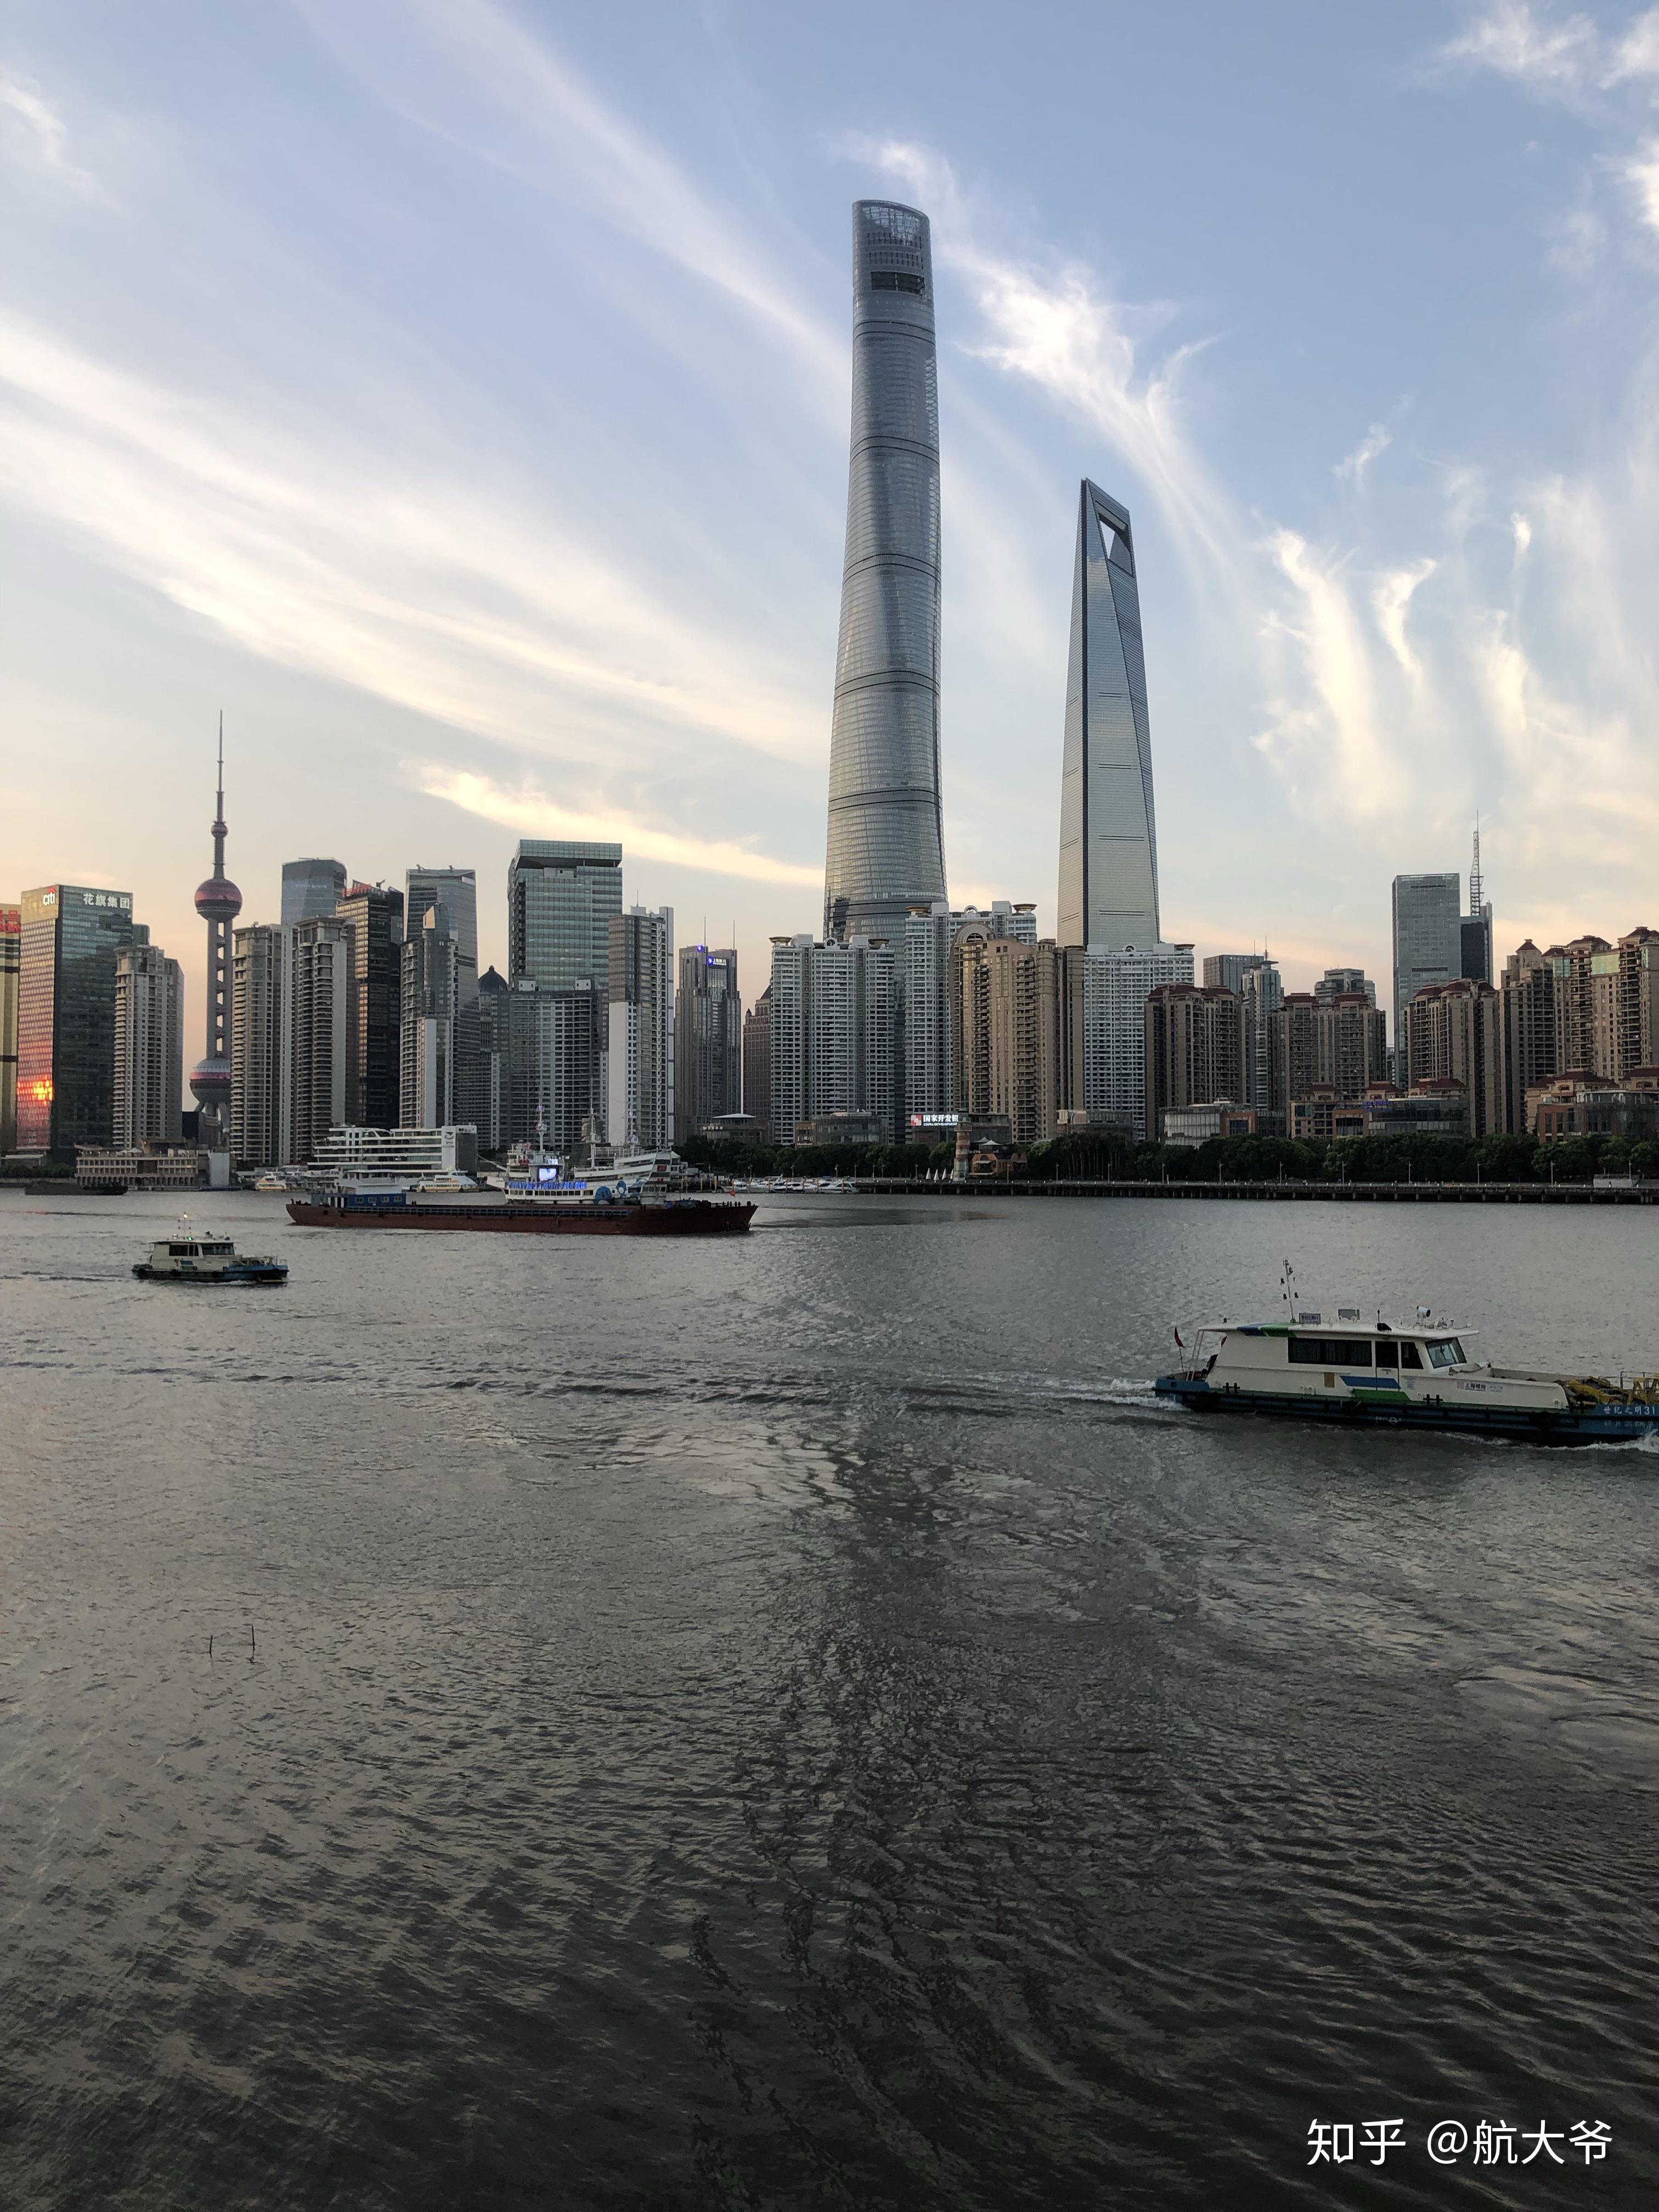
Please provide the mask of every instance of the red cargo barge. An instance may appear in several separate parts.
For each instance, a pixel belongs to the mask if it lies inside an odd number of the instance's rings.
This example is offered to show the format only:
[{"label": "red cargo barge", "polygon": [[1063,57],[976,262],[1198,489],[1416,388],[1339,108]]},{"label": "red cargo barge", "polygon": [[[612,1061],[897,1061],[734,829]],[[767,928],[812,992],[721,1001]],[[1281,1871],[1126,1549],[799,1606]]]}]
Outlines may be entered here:
[{"label": "red cargo barge", "polygon": [[436,1192],[342,1188],[312,1191],[289,1200],[287,1210],[293,1222],[306,1226],[638,1237],[702,1237],[746,1233],[755,1205],[733,1196],[663,1193],[643,1197],[633,1190],[601,1185],[595,1188],[520,1196],[492,1190]]}]

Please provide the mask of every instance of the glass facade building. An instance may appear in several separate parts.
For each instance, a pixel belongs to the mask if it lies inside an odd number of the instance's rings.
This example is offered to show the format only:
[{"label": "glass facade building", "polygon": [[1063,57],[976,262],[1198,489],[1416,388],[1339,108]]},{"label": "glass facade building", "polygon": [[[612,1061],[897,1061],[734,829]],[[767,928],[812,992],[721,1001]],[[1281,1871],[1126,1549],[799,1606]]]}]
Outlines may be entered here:
[{"label": "glass facade building", "polygon": [[399,1123],[401,1082],[400,1032],[404,899],[402,892],[382,885],[353,884],[341,898],[335,912],[351,927],[354,939],[351,1002],[352,1048],[347,1118],[358,1126],[390,1129]]},{"label": "glass facade building", "polygon": [[1391,1041],[1397,1051],[1404,1041],[1404,1009],[1419,990],[1460,978],[1462,967],[1461,878],[1456,872],[1396,876],[1392,890],[1394,1020]]},{"label": "glass facade building", "polygon": [[853,392],[847,536],[831,738],[825,890],[825,939],[867,934],[897,939],[908,909],[945,896],[939,764],[940,516],[937,384],[930,234],[927,216],[902,205],[866,200],[854,204]]},{"label": "glass facade building", "polygon": [[343,865],[330,858],[306,858],[283,864],[281,922],[286,928],[307,919],[332,915],[347,886],[348,874]]},{"label": "glass facade building", "polygon": [[736,950],[694,945],[680,949],[675,998],[674,1124],[678,1137],[693,1136],[707,1121],[740,1111],[742,1097],[741,1063],[743,1030]]},{"label": "glass facade building", "polygon": [[21,907],[0,903],[0,1158],[16,1149],[16,1100],[18,996],[21,923]]},{"label": "glass facade building", "polygon": [[620,844],[564,841],[522,840],[508,872],[508,982],[514,985],[524,977],[554,988],[571,988],[584,981],[592,982],[603,995],[609,983],[610,921],[622,912],[622,848]]},{"label": "glass facade building", "polygon": [[79,1144],[110,1146],[114,1133],[115,995],[118,956],[127,945],[148,942],[148,930],[134,924],[130,893],[63,884],[27,890],[21,903],[16,1109],[17,1150],[71,1160]]},{"label": "glass facade building", "polygon": [[1082,486],[1074,573],[1063,754],[1057,934],[1061,945],[1145,952],[1160,945],[1153,782],[1143,647],[1132,528],[1128,511],[1085,478]]}]

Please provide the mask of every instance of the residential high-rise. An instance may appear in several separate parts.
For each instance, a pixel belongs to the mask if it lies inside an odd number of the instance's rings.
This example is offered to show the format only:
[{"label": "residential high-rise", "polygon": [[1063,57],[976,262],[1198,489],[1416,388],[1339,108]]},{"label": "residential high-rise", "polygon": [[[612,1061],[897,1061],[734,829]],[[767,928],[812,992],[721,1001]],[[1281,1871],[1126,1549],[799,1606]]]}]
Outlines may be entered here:
[{"label": "residential high-rise", "polygon": [[1397,1051],[1403,1042],[1404,1006],[1419,989],[1454,980],[1461,975],[1462,960],[1459,877],[1455,872],[1398,876],[1392,890],[1394,1007],[1392,1041]]},{"label": "residential high-rise", "polygon": [[772,939],[771,1018],[771,1125],[775,1142],[792,1144],[799,1122],[848,1112],[868,1115],[889,1137],[896,1135],[901,1099],[898,1052],[899,974],[897,955],[891,945],[860,936],[815,944],[810,933]]},{"label": "residential high-rise", "polygon": [[1511,1134],[1527,1132],[1527,1093],[1547,1082],[1561,1067],[1557,1048],[1555,977],[1552,958],[1528,939],[1508,957],[1501,985],[1504,1092],[1504,1127]]},{"label": "residential high-rise", "polygon": [[1006,1115],[1015,1144],[1045,1142],[1054,1135],[1059,1097],[1058,950],[1051,939],[1036,942],[991,934],[981,926],[969,925],[959,933],[952,954],[952,1015],[956,1040],[956,1107],[970,1116]]},{"label": "residential high-rise", "polygon": [[[289,1136],[292,1161],[303,1164],[319,1158],[330,1128],[358,1120],[349,1109],[356,1038],[353,1019],[356,933],[351,921],[337,915],[310,917],[295,926],[291,934],[288,1047]],[[369,1126],[390,1127],[391,1117]]]},{"label": "residential high-rise", "polygon": [[1319,1088],[1329,1088],[1334,1103],[1352,1104],[1363,1098],[1368,1088],[1389,1079],[1385,1016],[1358,990],[1321,999],[1315,994],[1288,994],[1269,1022],[1270,1110],[1283,1119],[1283,1128],[1291,1131],[1293,1107]]},{"label": "residential high-rise", "polygon": [[349,875],[343,865],[330,858],[307,858],[284,863],[282,871],[282,898],[281,920],[283,927],[291,927],[301,921],[333,914],[345,890]]},{"label": "residential high-rise", "polygon": [[742,1085],[742,1018],[735,950],[696,945],[680,948],[674,1017],[675,1129],[681,1139],[695,1134],[707,1121],[740,1111]]},{"label": "residential high-rise", "polygon": [[216,1152],[228,1147],[232,1076],[230,1056],[231,927],[241,908],[241,892],[225,875],[225,844],[228,832],[224,810],[222,715],[220,721],[216,814],[210,830],[213,840],[213,874],[197,889],[193,903],[208,928],[205,1042],[204,1056],[191,1072],[190,1085],[199,1110],[199,1131],[204,1144]]},{"label": "residential high-rise", "polygon": [[770,981],[744,1017],[743,1030],[742,1109],[758,1123],[763,1135],[772,1134],[771,1068],[771,986]]},{"label": "residential high-rise", "polygon": [[234,932],[232,978],[230,1152],[238,1168],[276,1167],[289,1164],[294,1158],[289,1141],[290,1115],[288,1070],[291,1010],[289,998],[293,931],[281,925],[250,924]]},{"label": "residential high-rise", "polygon": [[1620,939],[1618,950],[1620,975],[1615,1062],[1612,1071],[1622,1082],[1639,1069],[1659,1067],[1659,932],[1642,925]]},{"label": "residential high-rise", "polygon": [[1197,1104],[1241,1103],[1245,1081],[1244,1005],[1236,992],[1220,987],[1187,983],[1159,986],[1152,990],[1145,1002],[1145,1087],[1144,1134],[1155,1142],[1164,1135],[1164,1115]]},{"label": "residential high-rise", "polygon": [[21,951],[21,911],[18,905],[0,904],[0,1159],[16,1149],[16,1087],[18,1047],[18,999]]},{"label": "residential high-rise", "polygon": [[460,1000],[459,941],[447,904],[426,902],[419,924],[401,942],[399,1127],[431,1130],[458,1123],[457,1041]]},{"label": "residential high-rise", "polygon": [[1272,1107],[1271,1023],[1284,998],[1282,979],[1275,962],[1265,956],[1244,970],[1239,991],[1245,1015],[1246,1097],[1239,1103],[1249,1105],[1261,1116],[1257,1127],[1265,1129]]},{"label": "residential high-rise", "polygon": [[973,930],[988,939],[1036,943],[1036,908],[1033,902],[996,899],[985,913],[973,906],[953,910],[945,899],[909,909],[896,946],[900,963],[902,1117],[954,1113],[957,1099],[952,950],[964,930]]},{"label": "residential high-rise", "polygon": [[1490,902],[1485,900],[1481,865],[1479,822],[1477,817],[1473,840],[1472,863],[1468,883],[1468,909],[1460,921],[1461,977],[1493,982],[1492,911]]},{"label": "residential high-rise", "polygon": [[115,978],[118,954],[128,944],[148,942],[148,929],[133,922],[131,893],[58,884],[24,891],[20,909],[15,1144],[19,1152],[72,1161],[79,1144],[110,1146],[113,1134]]},{"label": "residential high-rise", "polygon": [[674,1143],[673,915],[667,906],[653,912],[637,905],[612,918],[610,924],[607,1037],[607,1136],[613,1147],[629,1152],[660,1149]]},{"label": "residential high-rise", "polygon": [[1082,482],[1074,574],[1063,755],[1057,937],[1061,945],[1151,952],[1160,942],[1152,757],[1142,634],[1131,524],[1127,511],[1086,478]]},{"label": "residential high-rise", "polygon": [[611,921],[622,912],[621,844],[524,839],[508,871],[508,981],[514,984],[524,976],[553,988],[568,988],[588,980],[604,994],[608,987]]},{"label": "residential high-rise", "polygon": [[853,398],[846,548],[830,750],[824,937],[844,940],[855,934],[898,940],[908,909],[945,896],[939,762],[939,464],[933,282],[928,218],[914,209],[882,201],[859,201],[853,209],[854,261]]},{"label": "residential high-rise", "polygon": [[151,945],[125,945],[117,955],[115,985],[112,1142],[123,1151],[150,1142],[180,1141],[183,1079],[183,981],[180,964]]},{"label": "residential high-rise", "polygon": [[358,882],[348,887],[337,905],[336,914],[353,932],[350,1023],[352,1034],[346,1117],[356,1126],[388,1129],[399,1124],[401,1083],[400,1027],[404,896],[398,890]]},{"label": "residential high-rise", "polygon": [[1467,1103],[1468,1134],[1478,1137],[1500,1132],[1504,1125],[1502,1007],[1498,991],[1478,978],[1457,978],[1443,984],[1425,987],[1407,1002],[1399,1071],[1401,1087],[1415,1091],[1431,1085],[1455,1082],[1462,1085]]},{"label": "residential high-rise", "polygon": [[1161,986],[1194,983],[1193,948],[1188,945],[1160,945],[1144,951],[1116,951],[1099,947],[1063,949],[1060,986],[1061,1106],[1072,1114],[1108,1121],[1138,1135],[1146,1125],[1145,1006],[1152,990]]}]

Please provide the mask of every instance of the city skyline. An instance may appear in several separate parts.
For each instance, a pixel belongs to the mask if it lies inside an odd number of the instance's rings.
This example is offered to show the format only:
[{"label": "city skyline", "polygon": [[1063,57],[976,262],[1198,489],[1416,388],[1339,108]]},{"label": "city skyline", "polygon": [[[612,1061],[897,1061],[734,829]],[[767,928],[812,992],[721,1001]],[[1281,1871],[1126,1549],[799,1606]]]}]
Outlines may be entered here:
[{"label": "city skyline", "polygon": [[[1567,936],[1589,910],[1634,911],[1656,809],[1636,418],[1653,227],[1639,175],[1646,63],[1628,9],[1602,9],[1553,44],[1547,9],[1412,7],[1304,38],[1212,26],[1234,102],[1175,101],[1174,26],[1144,16],[1110,33],[1127,141],[1103,228],[1084,161],[1016,121],[1036,83],[1099,59],[1103,29],[1080,18],[933,50],[920,27],[884,25],[881,86],[853,64],[860,44],[799,25],[757,62],[753,112],[734,110],[720,76],[749,27],[657,19],[674,83],[635,68],[617,33],[521,8],[296,9],[173,68],[188,8],[144,40],[72,1],[13,33],[1,146],[27,235],[0,356],[17,463],[6,488],[15,638],[3,710],[32,733],[0,830],[0,896],[48,878],[126,883],[186,970],[188,1034],[203,1030],[203,949],[188,913],[204,732],[226,708],[248,916],[274,921],[281,860],[338,842],[362,878],[398,881],[411,852],[458,853],[489,881],[520,836],[617,836],[631,853],[629,901],[732,916],[746,974],[760,973],[771,930],[817,921],[851,369],[845,326],[844,210],[855,191],[921,203],[933,218],[945,422],[944,778],[954,900],[1031,890],[1048,930],[1054,794],[1043,758],[1058,709],[1070,492],[1082,472],[1113,486],[1135,514],[1166,819],[1164,930],[1206,945],[1266,940],[1294,987],[1333,962],[1385,972],[1389,881],[1459,862],[1477,808],[1500,900],[1499,942]],[[1297,193],[1296,254],[1267,222],[1241,222],[1227,256],[1189,211],[1222,177],[1255,209]],[[294,163],[314,112],[331,153],[326,224]],[[1342,195],[1307,190],[1340,145],[1326,111],[1342,113]],[[1189,199],[1153,188],[1175,161],[1194,178]],[[643,542],[623,520],[649,490],[654,526]],[[1352,147],[1385,143],[1411,158],[1357,163]],[[480,960],[504,964],[492,908]],[[763,512],[734,485],[775,484]],[[61,789],[82,795],[66,840]],[[448,228],[425,212],[441,179]]]}]

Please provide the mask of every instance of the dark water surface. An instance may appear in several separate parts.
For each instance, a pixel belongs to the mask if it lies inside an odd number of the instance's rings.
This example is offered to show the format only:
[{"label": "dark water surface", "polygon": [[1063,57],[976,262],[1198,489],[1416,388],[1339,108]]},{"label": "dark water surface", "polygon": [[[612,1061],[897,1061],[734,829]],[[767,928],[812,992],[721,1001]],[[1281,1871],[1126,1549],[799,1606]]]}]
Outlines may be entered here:
[{"label": "dark water surface", "polygon": [[[0,2204],[11,2208],[864,2207],[1650,2204],[1659,2194],[1653,2067],[1659,2032],[1659,1455],[1201,1422],[1151,1400],[1175,1320],[1271,1310],[1287,1240],[1311,1303],[1435,1304],[1504,1357],[1607,1369],[1659,1360],[1659,1218],[1650,1212],[799,1199],[767,1205],[744,1243],[677,1247],[293,1231],[273,1199],[198,1200],[199,1217],[292,1263],[281,1292],[142,1286],[127,1269],[172,1214],[159,1200],[47,1201],[4,1194],[0,1219]],[[1422,2142],[1433,2121],[1610,2124],[1604,2164],[1437,2167]],[[1307,2166],[1310,2122],[1405,2119],[1387,2166]]]}]

